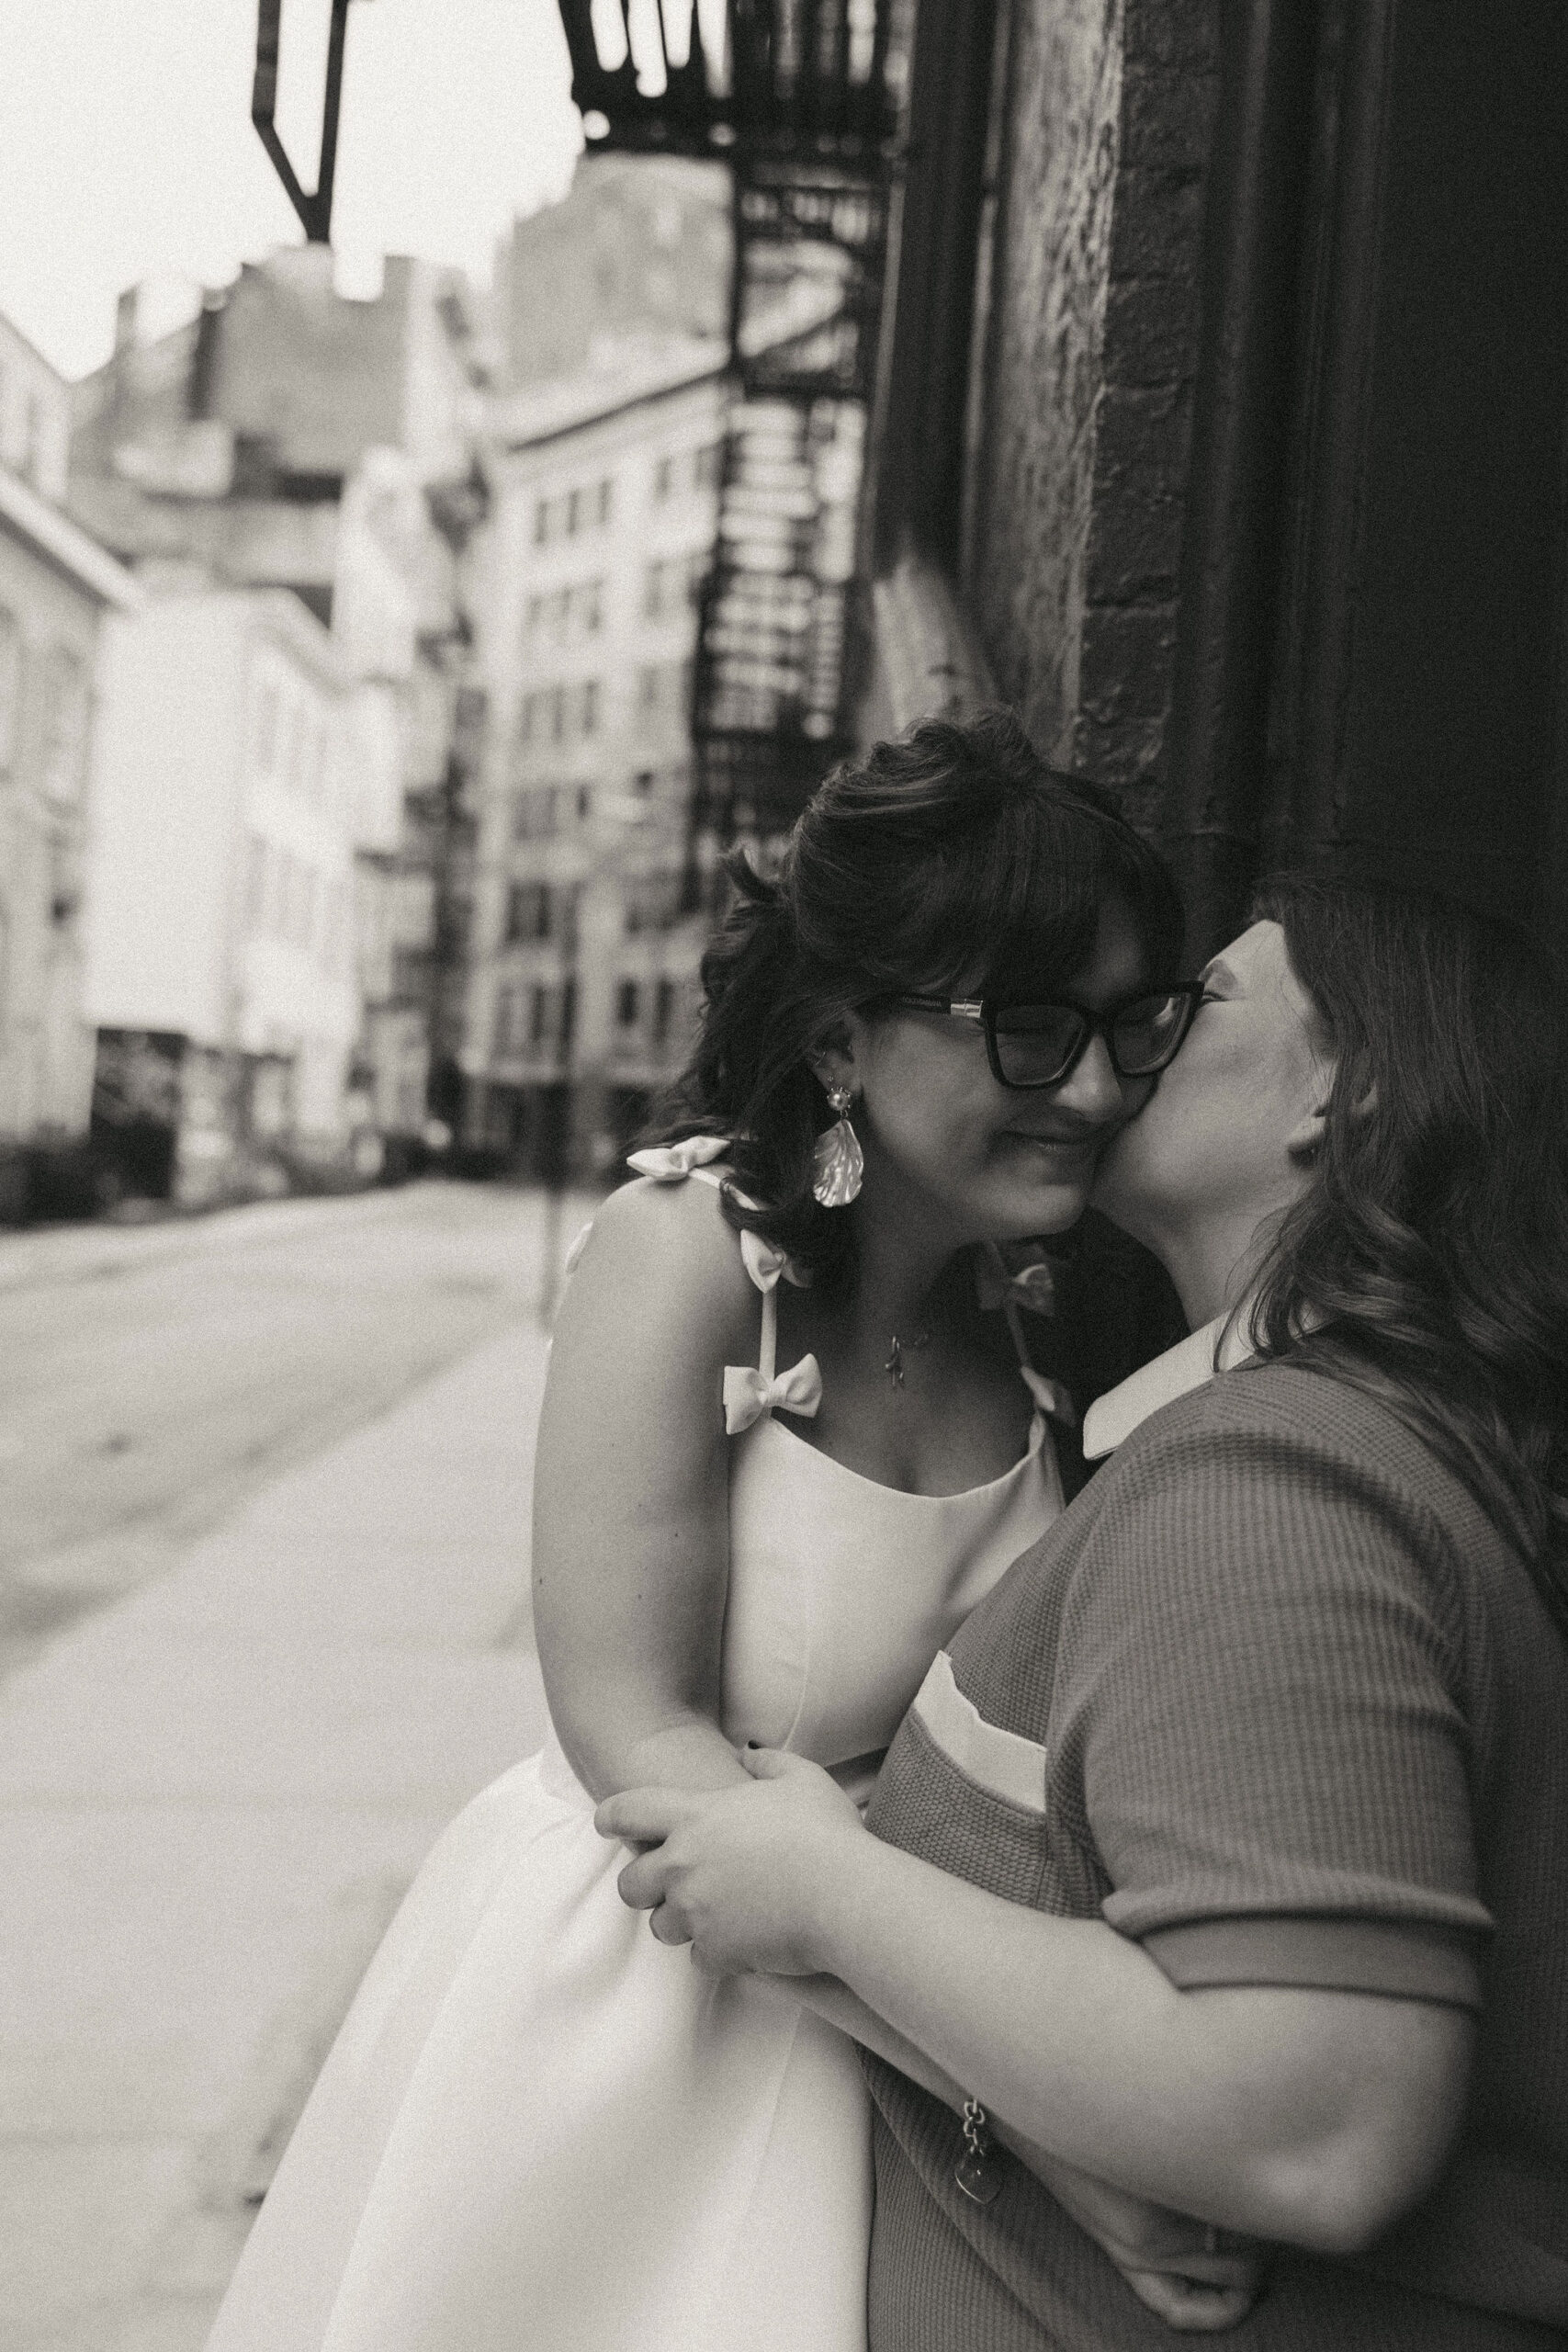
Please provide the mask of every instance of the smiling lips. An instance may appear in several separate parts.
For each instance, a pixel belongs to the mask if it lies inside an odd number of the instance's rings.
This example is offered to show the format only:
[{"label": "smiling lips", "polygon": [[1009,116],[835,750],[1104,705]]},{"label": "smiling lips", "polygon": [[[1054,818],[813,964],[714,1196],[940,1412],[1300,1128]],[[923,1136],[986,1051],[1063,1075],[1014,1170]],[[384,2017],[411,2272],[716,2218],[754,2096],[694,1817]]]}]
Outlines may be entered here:
[{"label": "smiling lips", "polygon": [[1011,1138],[1043,1149],[1077,1154],[1090,1153],[1116,1131],[1108,1125],[1061,1135],[1021,1130],[1005,1130]]},{"label": "smiling lips", "polygon": [[1097,1126],[1089,1136],[1033,1136],[1019,1126],[1010,1126],[1006,1131],[1013,1143],[1025,1143],[1038,1152],[1047,1152],[1055,1159],[1091,1159],[1102,1143],[1109,1143],[1115,1131],[1108,1126]]}]

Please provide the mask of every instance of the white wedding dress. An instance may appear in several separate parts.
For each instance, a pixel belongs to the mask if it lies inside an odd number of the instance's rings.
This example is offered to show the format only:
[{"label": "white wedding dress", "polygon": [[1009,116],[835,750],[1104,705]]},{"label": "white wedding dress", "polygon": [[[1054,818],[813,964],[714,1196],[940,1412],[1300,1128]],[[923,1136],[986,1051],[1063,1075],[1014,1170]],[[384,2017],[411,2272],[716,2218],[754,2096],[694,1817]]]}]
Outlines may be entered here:
[{"label": "white wedding dress", "polygon": [[[621,1904],[615,1883],[626,1854],[594,1833],[592,1804],[554,1741],[476,1797],[433,1849],[371,1964],[267,2196],[209,2342],[209,2352],[863,2352],[871,2188],[868,2106],[853,2046],[782,1992],[754,1979],[708,1981]],[[1039,1409],[1022,1459],[991,1484],[941,1498],[893,1491],[848,1470],[785,1428],[773,1409],[812,1410],[813,1358],[775,1377],[777,1255],[746,1234],[742,1255],[763,1296],[761,1363],[726,1374],[730,1453],[730,1569],[723,1651],[725,1734],[813,1757],[860,1796],[939,1647],[1062,1507],[1054,1450]],[[700,1163],[723,1148],[701,1138],[637,1160],[663,1182],[725,1172]],[[1039,1406],[1049,1386],[1025,1369]]]}]

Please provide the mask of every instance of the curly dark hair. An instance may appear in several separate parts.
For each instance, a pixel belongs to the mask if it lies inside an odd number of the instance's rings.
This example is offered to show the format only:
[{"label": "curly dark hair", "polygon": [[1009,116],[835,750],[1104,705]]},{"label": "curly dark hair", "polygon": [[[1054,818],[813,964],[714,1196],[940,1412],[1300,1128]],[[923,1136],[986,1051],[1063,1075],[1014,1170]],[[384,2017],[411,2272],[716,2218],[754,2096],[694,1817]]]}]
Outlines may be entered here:
[{"label": "curly dark hair", "polygon": [[1562,971],[1524,932],[1423,892],[1287,876],[1258,892],[1252,916],[1281,923],[1292,966],[1331,1035],[1338,1062],[1311,1186],[1281,1225],[1265,1267],[1253,1329],[1262,1349],[1380,1396],[1462,1481],[1503,1533],[1521,1549],[1551,1614],[1568,1636],[1568,1029]]},{"label": "curly dark hair", "polygon": [[852,1279],[852,1221],[816,1204],[811,1192],[815,1136],[833,1116],[805,1057],[845,1012],[898,994],[931,991],[1020,998],[1051,996],[1089,961],[1104,900],[1122,900],[1143,940],[1151,978],[1175,978],[1181,947],[1181,904],[1164,865],[1096,785],[1049,768],[1010,712],[993,710],[963,721],[931,721],[839,766],[819,787],[796,824],[777,881],[761,878],[739,853],[728,862],[736,901],[701,966],[705,1004],[696,1048],[650,1136],[658,1139],[701,1131],[734,1138],[726,1215],[784,1250],[817,1280]]}]

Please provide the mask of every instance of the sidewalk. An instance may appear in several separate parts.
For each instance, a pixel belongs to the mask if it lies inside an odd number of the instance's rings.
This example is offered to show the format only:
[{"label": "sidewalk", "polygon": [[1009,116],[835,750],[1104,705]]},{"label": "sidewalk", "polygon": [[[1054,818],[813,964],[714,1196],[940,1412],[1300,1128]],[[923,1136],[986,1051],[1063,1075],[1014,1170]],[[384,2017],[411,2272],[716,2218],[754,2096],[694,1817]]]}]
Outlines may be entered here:
[{"label": "sidewalk", "polygon": [[526,1611],[529,1477],[546,1342],[532,1325],[512,1326],[374,1423],[276,1483],[186,1555],[177,1570],[65,1637],[0,1694],[0,1872],[6,1917],[0,2039],[0,2307],[7,2352],[198,2352],[265,2182],[365,1962],[428,1845],[471,1792],[540,1740],[547,1722]]}]

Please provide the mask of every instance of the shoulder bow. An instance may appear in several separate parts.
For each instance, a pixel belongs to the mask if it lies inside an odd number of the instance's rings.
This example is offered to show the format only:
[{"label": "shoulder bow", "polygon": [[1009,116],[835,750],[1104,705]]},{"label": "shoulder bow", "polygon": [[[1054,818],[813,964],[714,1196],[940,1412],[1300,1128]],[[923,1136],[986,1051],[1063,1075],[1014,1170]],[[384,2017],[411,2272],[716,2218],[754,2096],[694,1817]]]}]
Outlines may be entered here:
[{"label": "shoulder bow", "polygon": [[820,1406],[823,1386],[816,1356],[808,1352],[785,1373],[770,1379],[755,1367],[727,1366],[724,1373],[723,1392],[727,1433],[732,1436],[746,1430],[767,1412],[779,1408],[803,1418],[814,1418]]},{"label": "shoulder bow", "polygon": [[1041,1259],[1010,1272],[999,1257],[987,1249],[976,1259],[976,1274],[978,1303],[983,1310],[992,1310],[1014,1304],[1032,1314],[1052,1316],[1055,1310],[1054,1273],[1050,1264]]},{"label": "shoulder bow", "polygon": [[746,1270],[756,1288],[765,1295],[775,1288],[781,1277],[795,1287],[809,1287],[810,1273],[798,1271],[787,1254],[770,1244],[750,1229],[741,1229],[740,1250]]},{"label": "shoulder bow", "polygon": [[728,1138],[697,1135],[674,1144],[640,1149],[628,1155],[627,1165],[660,1184],[683,1182],[697,1169],[722,1159],[731,1148]]},{"label": "shoulder bow", "polygon": [[1041,1374],[1032,1367],[1021,1364],[1019,1372],[1039,1409],[1047,1416],[1059,1421],[1068,1428],[1076,1428],[1079,1418],[1069,1393],[1062,1385]]}]

